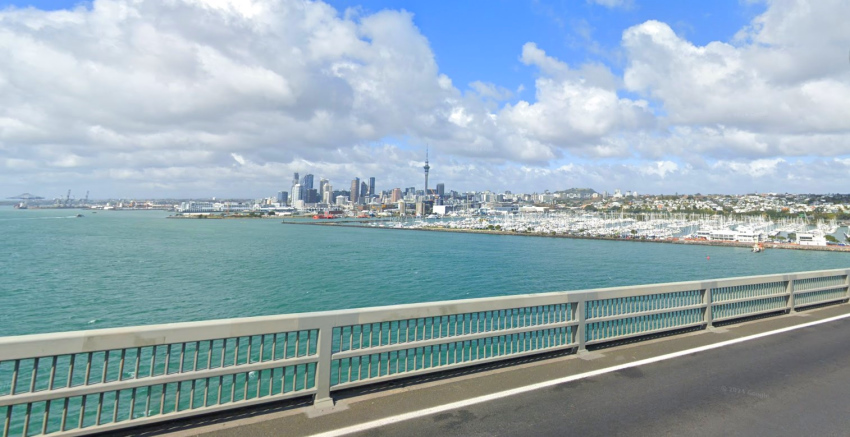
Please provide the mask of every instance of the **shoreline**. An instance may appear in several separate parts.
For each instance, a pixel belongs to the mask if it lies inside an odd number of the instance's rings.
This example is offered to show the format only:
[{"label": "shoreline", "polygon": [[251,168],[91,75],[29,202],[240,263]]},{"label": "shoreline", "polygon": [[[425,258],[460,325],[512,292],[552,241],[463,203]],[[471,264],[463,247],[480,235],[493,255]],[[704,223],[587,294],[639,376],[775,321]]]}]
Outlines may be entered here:
[{"label": "shoreline", "polygon": [[[481,234],[509,236],[556,238],[626,242],[669,244],[696,245],[720,247],[746,248],[751,249],[754,243],[722,241],[671,239],[650,240],[642,239],[628,239],[624,238],[584,236],[561,234],[556,235],[524,232],[526,233],[492,230],[454,229],[436,227],[422,228],[369,227],[358,224],[348,224],[344,221],[340,222],[291,222],[283,220],[281,224],[338,227],[411,231]],[[770,249],[801,250],[836,252],[845,252],[850,253],[850,246],[801,246],[796,244],[769,242],[762,243],[765,250]]]}]

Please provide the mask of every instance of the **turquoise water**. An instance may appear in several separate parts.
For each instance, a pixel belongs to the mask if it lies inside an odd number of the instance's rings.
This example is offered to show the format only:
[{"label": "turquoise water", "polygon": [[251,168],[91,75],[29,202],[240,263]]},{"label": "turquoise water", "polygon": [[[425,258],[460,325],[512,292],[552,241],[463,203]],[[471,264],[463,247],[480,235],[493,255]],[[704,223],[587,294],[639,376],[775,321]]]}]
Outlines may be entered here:
[{"label": "turquoise water", "polygon": [[769,250],[762,254],[752,254],[749,249],[716,247],[369,229],[284,225],[278,220],[167,220],[167,212],[141,211],[16,210],[0,206],[0,336],[288,313],[443,300],[530,293],[848,267],[850,254],[811,251]]}]

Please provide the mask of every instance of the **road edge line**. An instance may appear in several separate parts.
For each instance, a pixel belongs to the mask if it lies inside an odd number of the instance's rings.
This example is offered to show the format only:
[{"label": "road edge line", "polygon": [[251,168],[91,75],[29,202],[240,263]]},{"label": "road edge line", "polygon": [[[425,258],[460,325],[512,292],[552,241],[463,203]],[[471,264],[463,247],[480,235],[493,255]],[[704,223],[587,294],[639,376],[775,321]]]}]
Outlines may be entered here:
[{"label": "road edge line", "polygon": [[551,380],[490,394],[384,418],[346,427],[311,435],[310,437],[336,437],[372,429],[417,418],[452,410],[528,392],[622,370],[676,358],[770,336],[844,319],[850,318],[850,313],[788,327],[787,327],[703,346],[644,359],[592,371]]}]

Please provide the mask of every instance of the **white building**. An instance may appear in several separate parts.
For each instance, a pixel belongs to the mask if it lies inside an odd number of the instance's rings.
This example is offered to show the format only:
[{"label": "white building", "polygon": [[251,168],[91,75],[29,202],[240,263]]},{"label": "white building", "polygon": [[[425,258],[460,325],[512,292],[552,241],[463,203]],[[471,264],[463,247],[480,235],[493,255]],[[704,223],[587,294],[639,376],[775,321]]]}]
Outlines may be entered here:
[{"label": "white building", "polygon": [[454,206],[452,205],[434,205],[433,208],[433,213],[442,216],[454,210]]},{"label": "white building", "polygon": [[809,233],[796,233],[796,240],[797,244],[804,246],[827,246],[827,241],[823,232],[819,230],[814,230]]}]

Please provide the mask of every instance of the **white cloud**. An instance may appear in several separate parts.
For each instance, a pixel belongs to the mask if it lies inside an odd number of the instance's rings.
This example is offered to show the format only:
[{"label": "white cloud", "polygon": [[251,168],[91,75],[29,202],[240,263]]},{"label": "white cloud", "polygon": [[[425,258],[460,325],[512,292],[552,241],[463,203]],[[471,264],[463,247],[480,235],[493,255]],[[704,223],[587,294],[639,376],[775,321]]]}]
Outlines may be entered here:
[{"label": "white cloud", "polygon": [[[470,86],[479,96],[499,101],[506,100],[512,97],[513,93],[509,90],[503,87],[501,87],[492,83],[487,83],[479,81],[470,82]],[[517,92],[522,92],[521,87]]]},{"label": "white cloud", "polygon": [[[526,86],[474,81],[463,92],[441,71],[427,39],[414,24],[411,13],[387,10],[371,14],[358,10],[339,12],[322,2],[286,0],[98,0],[67,11],[44,12],[33,8],[0,10],[0,185],[15,191],[62,193],[71,182],[100,195],[261,195],[284,188],[293,171],[331,177],[338,186],[355,176],[379,175],[386,187],[415,185],[421,177],[419,146],[429,145],[434,153],[432,176],[457,189],[480,189],[485,182],[493,189],[536,190],[584,186],[660,191],[739,191],[753,185],[772,191],[798,189],[836,191],[847,181],[845,155],[850,155],[850,73],[847,62],[850,33],[843,20],[850,15],[850,3],[839,1],[775,0],[731,41],[696,45],[654,20],[625,29],[622,40],[625,68],[622,77],[599,60],[571,66],[531,42],[517,49],[519,61],[535,72],[534,95],[525,94]],[[631,7],[630,1],[595,1],[605,7]]]},{"label": "white cloud", "polygon": [[[513,105],[506,105],[499,115],[500,121],[541,142],[552,145],[553,155],[559,147],[579,153],[594,156],[611,156],[610,148],[600,145],[604,137],[614,133],[651,127],[654,121],[645,101],[625,99],[618,96],[614,76],[607,68],[597,64],[590,64],[574,70],[566,64],[548,55],[533,43],[526,43],[523,48],[521,60],[524,64],[537,66],[543,75],[536,80],[536,102],[520,101]],[[621,156],[628,153],[627,147],[614,153]]]},{"label": "white cloud", "polygon": [[231,157],[232,157],[234,161],[241,165],[245,165],[247,162],[244,157],[240,155],[235,153],[231,153]]},{"label": "white cloud", "polygon": [[664,179],[667,174],[673,173],[679,170],[679,166],[675,163],[670,161],[659,161],[644,166],[639,169],[640,172],[645,175],[654,175]]},{"label": "white cloud", "polygon": [[621,8],[622,9],[631,9],[634,5],[634,0],[586,0],[590,4],[595,4],[611,9]]},{"label": "white cloud", "polygon": [[[622,38],[629,62],[624,77],[626,87],[658,102],[667,114],[664,121],[671,126],[674,136],[693,145],[688,150],[715,155],[760,157],[773,156],[832,156],[850,153],[850,93],[850,76],[846,56],[850,33],[845,26],[837,26],[835,17],[850,15],[850,4],[843,2],[816,2],[776,1],[770,3],[768,10],[737,36],[737,44],[714,42],[699,47],[675,34],[666,23],[650,21],[626,30]],[[682,142],[674,141],[667,144],[681,146]],[[666,153],[678,153],[673,148]]]}]

